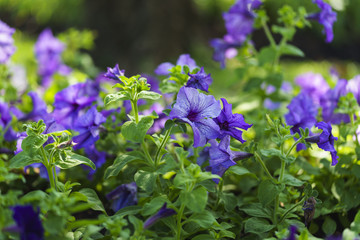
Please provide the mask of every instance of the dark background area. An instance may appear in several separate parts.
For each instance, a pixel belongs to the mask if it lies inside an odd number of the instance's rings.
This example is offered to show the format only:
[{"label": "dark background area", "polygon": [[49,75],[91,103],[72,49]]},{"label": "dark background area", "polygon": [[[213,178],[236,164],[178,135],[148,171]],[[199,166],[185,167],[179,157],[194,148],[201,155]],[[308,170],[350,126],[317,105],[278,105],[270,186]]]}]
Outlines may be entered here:
[{"label": "dark background area", "polygon": [[[142,72],[152,72],[157,65],[164,61],[176,62],[177,57],[183,53],[190,53],[200,65],[208,65],[219,66],[211,60],[212,50],[208,43],[210,39],[223,36],[225,32],[224,22],[221,14],[230,7],[233,1],[223,0],[96,0],[0,0],[0,19],[9,25],[22,31],[36,39],[39,33],[46,27],[50,27],[56,35],[70,28],[94,30],[96,34],[95,43],[95,48],[89,52],[95,63],[100,69],[104,69],[117,63],[130,74]],[[338,19],[334,27],[334,41],[329,44],[325,43],[325,37],[322,33],[322,25],[313,22],[313,27],[297,31],[293,43],[305,52],[306,60],[343,60],[360,61],[360,7],[360,0],[350,0],[345,2],[344,10],[338,12]],[[292,0],[267,0],[264,5],[273,24],[276,18],[278,8],[285,4],[291,5],[296,9],[300,4],[305,6],[308,12],[317,11],[317,7],[309,0],[296,1]],[[269,44],[261,29],[254,32],[253,39],[257,48]]]}]

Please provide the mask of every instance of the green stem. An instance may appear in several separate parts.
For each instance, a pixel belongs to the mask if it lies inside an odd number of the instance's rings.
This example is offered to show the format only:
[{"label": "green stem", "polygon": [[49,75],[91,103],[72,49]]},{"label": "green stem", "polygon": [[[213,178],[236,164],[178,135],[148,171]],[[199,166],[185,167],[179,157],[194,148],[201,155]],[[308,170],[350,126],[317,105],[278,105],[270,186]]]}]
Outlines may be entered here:
[{"label": "green stem", "polygon": [[274,63],[274,67],[278,65],[279,64],[279,60],[281,55],[281,51],[282,47],[286,44],[287,40],[285,37],[283,37],[280,42],[278,46],[277,46],[275,58]]},{"label": "green stem", "polygon": [[183,203],[182,203],[179,211],[177,217],[177,226],[176,239],[179,240],[181,239],[182,226],[181,222],[183,214],[185,208],[185,204]]},{"label": "green stem", "polygon": [[276,182],[273,177],[270,173],[265,164],[262,160],[260,156],[256,151],[254,154],[256,159],[258,160],[265,172],[272,181],[276,184]]},{"label": "green stem", "polygon": [[56,168],[54,165],[52,168],[52,171],[54,175],[54,182],[55,190],[59,190],[57,188],[58,183],[57,185],[58,180],[57,177]]},{"label": "green stem", "polygon": [[164,137],[155,155],[155,166],[158,166],[160,159],[159,160],[160,156],[160,153],[163,148],[167,142],[171,132],[172,128],[171,126],[166,132]]},{"label": "green stem", "polygon": [[52,170],[51,164],[47,158],[46,155],[45,151],[43,147],[39,148],[41,149],[41,153],[44,161],[43,163],[45,166],[46,167],[49,179],[51,188],[56,190],[55,185],[54,178]]},{"label": "green stem", "polygon": [[270,42],[271,46],[276,47],[276,43],[271,33],[271,32],[266,23],[267,22],[263,20],[262,23],[263,28],[267,38],[268,38],[269,42]]},{"label": "green stem", "polygon": [[298,139],[290,148],[285,157],[287,158],[290,154],[294,147],[301,141],[302,141],[303,138],[302,137]]},{"label": "green stem", "polygon": [[137,99],[133,100],[131,100],[133,111],[134,111],[135,121],[137,123],[139,122],[138,109],[137,103]]},{"label": "green stem", "polygon": [[[355,125],[355,121],[354,114],[349,114],[350,119],[352,127],[353,126]],[[358,136],[356,132],[357,129],[356,129],[354,134],[355,134],[356,141],[356,145],[359,146],[360,145],[359,142]]]},{"label": "green stem", "polygon": [[290,212],[294,209],[300,205],[302,205],[305,200],[305,196],[302,200],[291,207],[287,210],[286,211],[281,217],[279,223],[281,223]]},{"label": "green stem", "polygon": [[153,160],[150,155],[148,149],[147,145],[146,144],[144,140],[142,143],[142,148],[145,154],[147,160],[151,166],[154,166],[154,164]]}]

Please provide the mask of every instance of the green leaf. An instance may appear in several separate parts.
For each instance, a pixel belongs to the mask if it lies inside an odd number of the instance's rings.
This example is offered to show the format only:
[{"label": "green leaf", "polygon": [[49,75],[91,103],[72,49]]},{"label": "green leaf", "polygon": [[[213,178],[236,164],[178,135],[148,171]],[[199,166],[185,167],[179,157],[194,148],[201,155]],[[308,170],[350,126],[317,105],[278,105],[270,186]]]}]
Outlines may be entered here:
[{"label": "green leaf", "polygon": [[260,203],[254,203],[247,206],[246,206],[239,209],[243,211],[248,215],[254,217],[266,218],[270,219],[272,218],[271,213],[268,208],[264,208]]},{"label": "green leaf", "polygon": [[285,174],[284,176],[283,183],[290,186],[294,186],[299,187],[303,185],[304,183],[304,182],[300,180],[289,174]]},{"label": "green leaf", "polygon": [[258,189],[258,197],[263,206],[265,206],[272,202],[275,198],[283,189],[280,185],[276,185],[270,180],[268,179],[261,182]]},{"label": "green leaf", "polygon": [[269,46],[261,49],[258,56],[259,64],[261,66],[267,63],[273,63],[275,61],[276,53],[276,49],[270,46]]},{"label": "green leaf", "polygon": [[201,186],[190,192],[184,191],[181,192],[180,196],[181,202],[185,204],[189,209],[196,213],[202,212],[204,210],[207,203],[208,195],[206,189],[203,187]]},{"label": "green leaf", "polygon": [[216,220],[212,213],[208,211],[204,211],[200,213],[195,213],[190,216],[191,217],[186,220],[186,223],[193,222],[197,224],[201,227],[205,229],[208,229]]},{"label": "green leaf", "polygon": [[12,158],[10,160],[9,168],[22,168],[31,164],[36,163],[40,163],[42,162],[42,158],[41,156],[37,154],[32,156],[30,156],[25,152],[23,151],[19,153]]},{"label": "green leaf", "polygon": [[62,169],[66,169],[71,168],[78,165],[83,164],[88,166],[95,170],[96,168],[95,164],[89,159],[88,158],[81,155],[76,154],[70,151],[67,151],[65,160],[60,161],[56,161],[55,165],[59,167]]},{"label": "green leaf", "polygon": [[89,188],[84,188],[79,191],[79,192],[87,197],[87,202],[91,204],[92,204],[92,206],[91,208],[96,211],[101,211],[107,215],[107,214],[104,207],[102,203],[98,197],[98,196],[94,190]]},{"label": "green leaf", "polygon": [[138,95],[138,99],[144,99],[153,100],[157,100],[161,98],[162,96],[161,94],[151,91],[141,91]]},{"label": "green leaf", "polygon": [[27,136],[22,142],[21,147],[23,151],[28,153],[29,154],[35,154],[43,145],[48,139],[48,136],[46,135],[29,135],[31,136]]},{"label": "green leaf", "polygon": [[215,239],[214,236],[207,234],[202,234],[198,235],[192,238],[192,240],[211,240]]},{"label": "green leaf", "polygon": [[282,46],[281,51],[282,54],[287,55],[291,55],[295,56],[304,57],[305,55],[300,49],[295,46],[290,44],[285,44],[287,45]]},{"label": "green leaf", "polygon": [[295,157],[291,156],[285,157],[285,155],[280,153],[282,152],[278,149],[273,148],[271,149],[264,149],[260,150],[261,154],[265,156],[266,157],[278,157],[282,160],[283,160],[287,163],[291,163],[295,161],[296,159]]},{"label": "green leaf", "polygon": [[256,175],[253,173],[252,173],[247,169],[246,168],[235,165],[233,166],[232,166],[228,169],[227,174],[235,174],[240,176],[245,175],[250,175],[250,176],[255,178],[258,179]]},{"label": "green leaf", "polygon": [[138,214],[141,211],[142,207],[140,206],[135,205],[133,206],[128,206],[121,209],[115,213],[115,215],[123,217],[123,216],[132,215]]},{"label": "green leaf", "polygon": [[139,187],[145,190],[146,192],[151,193],[152,193],[156,184],[156,180],[157,174],[156,172],[149,172],[141,170],[140,170],[135,174],[134,179],[138,187]]},{"label": "green leaf", "polygon": [[112,165],[107,168],[104,174],[104,179],[107,179],[112,176],[117,176],[124,166],[131,162],[136,160],[139,159],[138,157],[129,155],[122,154],[117,157]]},{"label": "green leaf", "polygon": [[144,205],[142,211],[142,215],[145,216],[151,215],[157,212],[164,204],[164,203],[168,201],[166,197],[164,196],[160,196],[156,197],[149,202]]},{"label": "green leaf", "polygon": [[245,233],[251,232],[256,234],[269,232],[271,230],[276,226],[269,224],[269,222],[267,220],[259,218],[253,217],[252,217],[245,222]]},{"label": "green leaf", "polygon": [[37,201],[40,201],[46,198],[48,195],[44,192],[40,190],[34,190],[36,191],[32,191],[26,194],[22,197],[21,198],[21,202],[24,203],[29,203]]},{"label": "green leaf", "polygon": [[141,143],[144,139],[146,134],[149,129],[153,124],[154,120],[151,116],[147,116],[142,118],[141,119],[137,124],[133,121],[128,121],[124,123],[121,129],[121,132],[124,137],[128,140]]},{"label": "green leaf", "polygon": [[326,217],[324,222],[322,226],[322,228],[323,232],[327,235],[332,235],[336,230],[337,226],[335,221],[329,217]]},{"label": "green leaf", "polygon": [[105,106],[112,102],[120,100],[131,100],[131,99],[130,95],[126,92],[118,92],[114,94],[109,94],[105,97],[104,102]]},{"label": "green leaf", "polygon": [[226,211],[230,212],[234,210],[234,209],[237,205],[238,201],[236,197],[233,193],[223,193],[222,195],[222,199],[224,203],[224,208],[225,206]]}]

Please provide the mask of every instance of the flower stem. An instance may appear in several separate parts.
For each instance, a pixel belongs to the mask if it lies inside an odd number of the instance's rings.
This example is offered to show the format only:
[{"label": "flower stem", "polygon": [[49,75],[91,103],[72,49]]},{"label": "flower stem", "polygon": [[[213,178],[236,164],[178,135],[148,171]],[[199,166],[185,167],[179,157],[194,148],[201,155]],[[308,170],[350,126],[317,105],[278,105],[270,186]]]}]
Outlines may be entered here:
[{"label": "flower stem", "polygon": [[280,224],[286,217],[291,211],[300,205],[304,203],[302,202],[304,202],[306,198],[304,197],[301,201],[295,204],[287,210],[286,211],[281,217],[279,223]]},{"label": "flower stem", "polygon": [[276,45],[276,43],[273,37],[269,28],[266,23],[267,22],[263,20],[262,23],[263,28],[267,38],[268,38],[269,42],[270,42],[271,46],[275,47]]},{"label": "flower stem", "polygon": [[276,184],[276,182],[273,177],[270,173],[265,164],[262,160],[260,156],[256,151],[254,154],[256,159],[258,160],[265,172],[272,181]]},{"label": "flower stem", "polygon": [[134,111],[135,121],[137,123],[139,122],[138,109],[137,103],[137,99],[133,100],[131,100],[133,111]]},{"label": "flower stem", "polygon": [[166,132],[164,137],[158,149],[157,150],[155,157],[155,166],[158,166],[160,159],[159,160],[160,156],[160,153],[163,148],[167,142],[171,132],[172,128],[171,126]]},{"label": "flower stem", "polygon": [[179,240],[181,239],[182,226],[181,222],[183,214],[185,208],[185,204],[183,203],[182,203],[179,211],[177,217],[177,226],[176,239]]},{"label": "flower stem", "polygon": [[294,147],[301,141],[302,141],[303,138],[301,136],[290,148],[285,157],[287,158],[290,154]]},{"label": "flower stem", "polygon": [[41,149],[41,153],[44,161],[43,163],[45,166],[46,167],[49,179],[51,188],[56,190],[55,182],[54,181],[54,177],[53,175],[51,163],[47,158],[45,151],[43,147],[39,148]]}]

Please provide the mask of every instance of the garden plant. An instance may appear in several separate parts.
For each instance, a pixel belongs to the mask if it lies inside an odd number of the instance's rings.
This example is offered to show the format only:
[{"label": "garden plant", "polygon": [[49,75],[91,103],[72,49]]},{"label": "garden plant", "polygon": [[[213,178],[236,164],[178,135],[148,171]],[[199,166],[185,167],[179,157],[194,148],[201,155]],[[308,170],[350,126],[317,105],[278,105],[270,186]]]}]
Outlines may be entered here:
[{"label": "garden plant", "polygon": [[[24,240],[57,239],[188,239],[199,240],[222,239],[340,239],[349,240],[360,239],[360,144],[359,133],[360,75],[345,79],[333,68],[326,74],[303,72],[294,79],[288,79],[282,59],[289,57],[299,59],[305,57],[303,51],[292,43],[295,33],[305,28],[321,26],[324,41],[329,44],[334,38],[333,26],[338,14],[326,0],[314,0],[309,4],[295,8],[285,4],[278,9],[275,21],[271,21],[265,9],[266,1],[254,0],[236,0],[223,15],[225,35],[208,41],[213,50],[213,60],[217,62],[222,71],[236,76],[236,81],[228,83],[211,75],[206,66],[199,66],[189,53],[181,54],[176,63],[164,62],[158,65],[153,74],[128,75],[117,62],[106,70],[97,68],[90,63],[85,67],[79,59],[88,58],[81,50],[91,47],[92,32],[71,29],[55,37],[51,29],[44,29],[35,41],[16,34],[16,30],[4,22],[0,21],[0,239],[20,239]],[[212,82],[224,82],[234,95],[219,96]],[[253,31],[265,33],[267,45],[259,47],[252,40]]]}]

